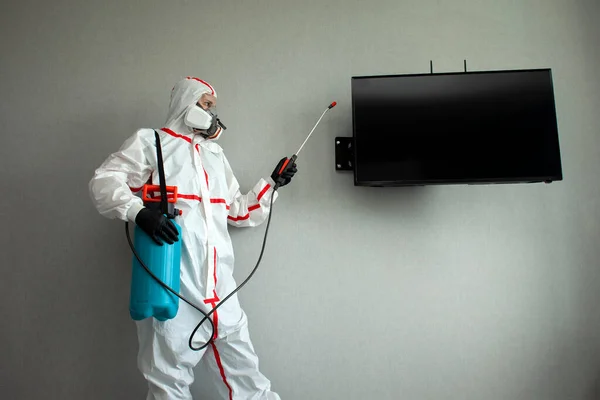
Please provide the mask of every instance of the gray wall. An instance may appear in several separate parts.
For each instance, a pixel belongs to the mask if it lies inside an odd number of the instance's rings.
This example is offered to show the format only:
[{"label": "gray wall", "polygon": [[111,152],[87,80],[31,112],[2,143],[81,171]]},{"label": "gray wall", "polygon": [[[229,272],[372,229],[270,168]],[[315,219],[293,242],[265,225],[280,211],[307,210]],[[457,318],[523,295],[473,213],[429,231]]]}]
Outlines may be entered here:
[{"label": "gray wall", "polygon": [[[277,201],[264,265],[240,296],[250,319],[251,333],[265,372],[284,399],[600,399],[600,227],[600,153],[599,4],[596,0],[324,1],[129,1],[83,2],[63,1],[18,1],[3,5],[0,20],[0,78],[2,135],[1,256],[0,397],[8,399],[143,399],[146,385],[136,369],[136,330],[127,313],[130,259],[122,223],[101,218],[88,200],[87,184],[95,168],[137,128],[162,126],[172,85],[182,76],[197,75],[215,84],[220,96],[219,111],[229,128],[221,141],[245,190],[270,172],[280,157],[293,153],[326,104],[335,99],[340,105],[327,116],[299,159],[299,174]],[[437,71],[460,71],[465,57],[471,70],[552,67],[554,74],[565,180],[551,185],[511,185],[373,189],[353,187],[352,175],[333,171],[334,136],[351,136],[350,77],[354,75],[426,72],[433,57]],[[264,229],[233,231],[237,260],[236,275],[240,280],[253,268]],[[213,399],[215,391],[199,369],[193,391],[198,398]]]}]

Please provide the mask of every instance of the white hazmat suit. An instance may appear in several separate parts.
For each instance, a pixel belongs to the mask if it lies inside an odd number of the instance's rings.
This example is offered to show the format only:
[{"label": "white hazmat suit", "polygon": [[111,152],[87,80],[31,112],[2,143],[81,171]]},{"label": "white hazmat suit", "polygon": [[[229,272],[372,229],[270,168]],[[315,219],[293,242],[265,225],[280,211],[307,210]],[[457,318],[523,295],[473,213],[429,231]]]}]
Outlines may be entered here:
[{"label": "white hazmat suit", "polygon": [[[158,131],[162,148],[166,185],[178,187],[178,200],[176,206],[183,213],[174,220],[182,227],[181,289],[181,294],[208,312],[237,287],[233,277],[234,255],[227,224],[239,227],[252,227],[263,223],[268,216],[271,196],[277,196],[272,178],[261,179],[248,194],[243,194],[221,147],[213,141],[194,133],[184,122],[185,113],[206,93],[216,96],[215,89],[208,83],[195,77],[189,77],[178,82],[172,90],[169,111],[165,126]],[[249,336],[246,316],[235,294],[212,314],[216,338],[205,350],[193,351],[187,346],[190,333],[203,316],[181,300],[176,318],[162,322],[152,318],[136,322],[139,342],[138,366],[150,386],[147,399],[165,400],[192,399],[189,387],[194,379],[193,369],[201,359],[214,374],[220,392],[224,399],[281,399],[276,393],[271,391],[269,380],[259,371],[258,360]],[[100,214],[108,218],[134,222],[137,214],[144,206],[138,194],[145,183],[159,185],[154,129],[140,129],[131,137],[97,169],[89,185],[92,200]],[[198,347],[208,341],[212,329],[208,321],[196,333],[193,344]]]}]

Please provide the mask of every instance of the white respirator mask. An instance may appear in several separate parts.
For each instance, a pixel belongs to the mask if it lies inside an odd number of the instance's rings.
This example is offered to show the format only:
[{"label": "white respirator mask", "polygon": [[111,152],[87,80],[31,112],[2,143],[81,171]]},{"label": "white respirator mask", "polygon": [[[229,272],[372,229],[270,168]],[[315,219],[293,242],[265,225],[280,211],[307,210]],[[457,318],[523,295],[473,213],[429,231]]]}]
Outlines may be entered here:
[{"label": "white respirator mask", "polygon": [[213,114],[210,110],[206,110],[194,103],[187,111],[184,120],[185,124],[189,127],[200,131],[199,134],[206,138],[214,137],[219,131],[221,129],[225,130],[226,128],[218,118],[216,114]]}]

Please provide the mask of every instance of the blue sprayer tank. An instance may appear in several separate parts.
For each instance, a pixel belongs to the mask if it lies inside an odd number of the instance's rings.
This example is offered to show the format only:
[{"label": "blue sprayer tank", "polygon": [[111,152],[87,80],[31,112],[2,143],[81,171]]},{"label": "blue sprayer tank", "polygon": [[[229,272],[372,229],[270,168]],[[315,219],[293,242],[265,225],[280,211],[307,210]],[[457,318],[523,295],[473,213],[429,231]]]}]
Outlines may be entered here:
[{"label": "blue sprayer tank", "polygon": [[[133,320],[142,320],[149,317],[153,317],[160,321],[164,321],[175,317],[178,311],[179,298],[159,284],[141,265],[134,254],[130,296],[130,314]],[[171,244],[165,243],[161,246],[156,244],[146,233],[136,226],[134,234],[134,246],[141,259],[152,272],[162,281],[179,294],[180,286],[181,239]],[[171,220],[176,227],[181,238],[181,228],[175,221]]]},{"label": "blue sprayer tank", "polygon": [[[141,320],[152,317],[162,321],[174,318],[177,314],[179,305],[179,298],[154,279],[140,263],[134,253],[133,258],[130,298],[130,314],[133,320]],[[163,283],[171,288],[174,292],[179,293],[180,283],[181,239],[171,244],[165,242],[161,245],[156,244],[152,238],[136,225],[134,233],[134,247],[139,257],[152,273]],[[177,201],[177,186],[166,186],[160,139],[158,132],[155,130],[156,151],[160,185],[145,184],[141,196],[145,207],[155,207],[159,205],[162,214],[169,218],[178,231],[178,237],[181,238],[181,226],[175,222],[175,217],[182,214],[180,210],[173,208]],[[156,192],[160,193],[159,197],[154,196]]]}]

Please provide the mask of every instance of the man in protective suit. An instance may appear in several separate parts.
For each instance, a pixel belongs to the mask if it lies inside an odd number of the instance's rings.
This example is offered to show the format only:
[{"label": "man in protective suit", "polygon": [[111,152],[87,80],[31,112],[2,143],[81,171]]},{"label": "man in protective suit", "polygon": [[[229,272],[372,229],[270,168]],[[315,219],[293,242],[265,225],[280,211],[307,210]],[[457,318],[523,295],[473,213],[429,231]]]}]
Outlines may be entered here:
[{"label": "man in protective suit", "polygon": [[[178,82],[173,89],[166,124],[158,132],[161,144],[166,185],[178,187],[177,207],[183,213],[175,219],[181,227],[181,238],[171,222],[160,211],[146,208],[138,194],[146,183],[159,185],[154,129],[140,129],[124,143],[118,151],[110,155],[96,171],[89,185],[92,200],[99,213],[106,217],[135,223],[158,243],[182,240],[180,294],[208,312],[237,287],[233,277],[234,255],[227,224],[239,227],[254,227],[264,222],[270,211],[271,196],[277,197],[275,182],[285,187],[297,171],[295,164],[279,175],[286,158],[280,161],[270,177],[260,180],[249,193],[243,194],[221,147],[216,142],[224,128],[213,111],[218,97],[213,85],[194,77],[188,77]],[[270,382],[259,370],[258,359],[249,336],[246,316],[235,294],[211,315],[214,326],[214,340],[201,351],[193,351],[188,344],[189,334],[203,316],[189,305],[181,301],[176,317],[162,322],[150,317],[136,322],[139,342],[138,366],[149,385],[148,400],[192,399],[189,388],[194,379],[193,367],[202,359],[220,382],[217,386],[224,399],[281,399],[271,388]],[[210,324],[206,322],[196,333],[193,342],[196,348],[209,340],[212,332]]]}]

